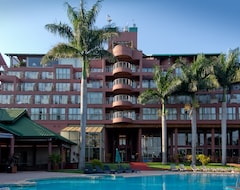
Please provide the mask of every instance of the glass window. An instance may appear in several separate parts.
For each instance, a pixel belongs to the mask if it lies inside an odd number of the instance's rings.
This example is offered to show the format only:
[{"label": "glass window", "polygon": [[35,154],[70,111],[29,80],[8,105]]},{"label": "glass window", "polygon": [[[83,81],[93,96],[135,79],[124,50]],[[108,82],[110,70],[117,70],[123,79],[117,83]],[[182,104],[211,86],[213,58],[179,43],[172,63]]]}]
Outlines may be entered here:
[{"label": "glass window", "polygon": [[102,120],[103,117],[102,110],[101,108],[88,108],[87,111],[87,120]]},{"label": "glass window", "polygon": [[70,79],[71,77],[70,72],[71,74],[71,72],[70,68],[56,68],[56,79]]},{"label": "glass window", "polygon": [[14,91],[14,83],[2,83],[2,90],[5,91]]},{"label": "glass window", "polygon": [[200,107],[199,110],[199,119],[202,120],[216,120],[216,108],[214,107]]},{"label": "glass window", "polygon": [[90,80],[87,85],[88,88],[102,88],[103,84],[102,80]]},{"label": "glass window", "polygon": [[3,104],[13,104],[13,95],[0,95],[0,103]]},{"label": "glass window", "polygon": [[80,108],[69,108],[68,113],[68,120],[80,120]]},{"label": "glass window", "polygon": [[56,104],[68,104],[68,96],[66,95],[53,95],[53,103]]},{"label": "glass window", "polygon": [[65,108],[50,108],[50,120],[65,120]]},{"label": "glass window", "polygon": [[47,109],[45,108],[31,108],[30,111],[31,115],[30,116],[32,120],[47,120]]},{"label": "glass window", "polygon": [[88,99],[87,97],[87,103],[90,104],[101,104],[103,103],[102,98],[103,100],[103,93],[101,92],[88,92],[87,95]]},{"label": "glass window", "polygon": [[80,104],[80,95],[72,95],[71,98],[71,103],[74,104]]},{"label": "glass window", "polygon": [[166,117],[167,120],[176,120],[177,118],[177,109],[175,108],[167,108],[167,112]]},{"label": "glass window", "polygon": [[156,108],[143,108],[143,120],[158,120],[159,118],[158,109]]},{"label": "glass window", "polygon": [[26,71],[25,74],[25,78],[28,79],[38,79],[39,72],[38,74],[38,72],[34,72]]},{"label": "glass window", "polygon": [[50,102],[50,96],[48,95],[35,95],[35,102],[34,100],[35,104],[49,104]]},{"label": "glass window", "polygon": [[[227,119],[230,120],[236,120],[236,108],[234,107],[227,107]],[[219,118],[221,121],[222,115],[222,107],[220,107],[219,110]]]},{"label": "glass window", "polygon": [[83,62],[81,58],[61,58],[58,60],[60,65],[70,65],[74,67],[75,68],[81,68],[82,66],[82,62]]},{"label": "glass window", "polygon": [[6,74],[9,76],[15,76],[19,78],[23,78],[23,72],[14,71],[10,71]]},{"label": "glass window", "polygon": [[19,104],[31,104],[31,95],[16,95],[16,103]]},{"label": "glass window", "polygon": [[34,89],[35,83],[22,83],[21,85],[21,89],[23,89],[23,91],[34,91]]},{"label": "glass window", "polygon": [[53,84],[51,83],[38,83],[38,90],[41,91],[48,91],[48,92],[52,91],[53,87]]},{"label": "glass window", "polygon": [[42,79],[53,79],[54,77],[53,72],[42,72]]},{"label": "glass window", "polygon": [[63,92],[70,91],[70,84],[68,83],[56,83],[56,91],[61,92],[62,91]]},{"label": "glass window", "polygon": [[77,91],[80,92],[81,84],[79,83],[73,83],[73,91]]}]

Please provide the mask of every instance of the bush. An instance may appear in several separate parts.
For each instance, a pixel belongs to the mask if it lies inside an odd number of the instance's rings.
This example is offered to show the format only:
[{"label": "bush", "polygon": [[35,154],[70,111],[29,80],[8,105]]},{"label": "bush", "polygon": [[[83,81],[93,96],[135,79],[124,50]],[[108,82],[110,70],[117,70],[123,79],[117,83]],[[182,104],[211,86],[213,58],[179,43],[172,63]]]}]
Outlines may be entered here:
[{"label": "bush", "polygon": [[202,163],[202,165],[207,165],[210,161],[210,157],[208,156],[203,155],[205,154],[201,154],[197,155],[197,160],[200,160],[198,161]]},{"label": "bush", "polygon": [[91,162],[92,167],[95,167],[97,165],[102,168],[103,168],[103,165],[101,161],[97,159],[93,159]]}]

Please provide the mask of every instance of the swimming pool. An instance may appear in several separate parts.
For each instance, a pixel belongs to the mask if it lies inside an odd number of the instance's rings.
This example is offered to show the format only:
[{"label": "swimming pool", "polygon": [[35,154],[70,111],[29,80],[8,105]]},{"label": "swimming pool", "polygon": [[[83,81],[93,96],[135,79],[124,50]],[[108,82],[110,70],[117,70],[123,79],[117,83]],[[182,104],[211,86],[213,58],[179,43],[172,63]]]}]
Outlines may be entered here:
[{"label": "swimming pool", "polygon": [[237,175],[204,174],[188,173],[183,173],[179,174],[171,174],[152,176],[123,177],[117,176],[104,176],[100,177],[78,178],[77,177],[71,178],[62,178],[39,180],[35,181],[35,185],[29,186],[13,186],[9,188],[12,190],[56,190],[80,190],[78,189],[87,190],[150,190],[174,190],[178,189],[191,190],[226,190],[226,187],[231,186],[235,186],[237,178]]}]

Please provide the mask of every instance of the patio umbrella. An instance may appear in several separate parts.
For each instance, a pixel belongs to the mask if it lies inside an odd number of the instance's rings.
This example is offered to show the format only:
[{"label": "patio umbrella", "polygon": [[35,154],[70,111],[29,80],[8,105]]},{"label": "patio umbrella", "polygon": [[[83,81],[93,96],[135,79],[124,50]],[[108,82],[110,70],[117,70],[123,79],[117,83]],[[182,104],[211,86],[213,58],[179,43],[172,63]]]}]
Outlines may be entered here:
[{"label": "patio umbrella", "polygon": [[116,148],[115,162],[117,162],[119,164],[121,162],[121,158],[118,148]]}]

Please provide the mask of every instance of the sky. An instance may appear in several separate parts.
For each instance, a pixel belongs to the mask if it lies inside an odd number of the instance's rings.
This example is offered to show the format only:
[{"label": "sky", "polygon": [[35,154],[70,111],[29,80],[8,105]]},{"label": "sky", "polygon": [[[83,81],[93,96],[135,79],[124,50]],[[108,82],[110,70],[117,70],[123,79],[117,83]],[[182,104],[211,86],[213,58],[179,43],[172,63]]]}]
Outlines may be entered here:
[{"label": "sky", "polygon": [[[229,49],[233,49],[240,46],[240,0],[103,0],[96,22],[96,26],[100,28],[107,25],[107,15],[111,15],[112,23],[121,28],[135,24],[138,28],[138,49],[142,51],[145,55],[158,54],[222,53],[226,53]],[[0,52],[8,64],[9,59],[4,55],[8,53],[37,53],[44,54],[58,43],[63,41],[61,38],[47,31],[44,27],[47,24],[57,23],[61,22],[69,24],[67,14],[67,10],[64,4],[66,1],[73,7],[79,8],[80,0],[50,0],[46,1],[40,0],[0,0]],[[97,0],[85,0],[86,9],[89,10]]]}]

